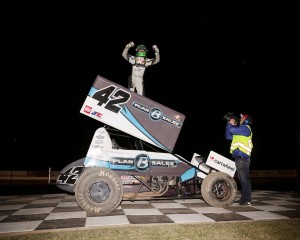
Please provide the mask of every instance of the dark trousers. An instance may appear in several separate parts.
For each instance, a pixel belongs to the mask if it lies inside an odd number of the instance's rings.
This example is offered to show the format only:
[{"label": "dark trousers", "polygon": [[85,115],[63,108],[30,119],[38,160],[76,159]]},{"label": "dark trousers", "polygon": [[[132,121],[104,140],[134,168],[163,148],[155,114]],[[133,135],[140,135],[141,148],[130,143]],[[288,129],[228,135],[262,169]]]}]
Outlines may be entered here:
[{"label": "dark trousers", "polygon": [[241,185],[241,195],[240,202],[251,202],[251,182],[249,173],[250,165],[250,159],[240,158],[236,158],[235,161],[236,166],[237,170],[237,174]]}]

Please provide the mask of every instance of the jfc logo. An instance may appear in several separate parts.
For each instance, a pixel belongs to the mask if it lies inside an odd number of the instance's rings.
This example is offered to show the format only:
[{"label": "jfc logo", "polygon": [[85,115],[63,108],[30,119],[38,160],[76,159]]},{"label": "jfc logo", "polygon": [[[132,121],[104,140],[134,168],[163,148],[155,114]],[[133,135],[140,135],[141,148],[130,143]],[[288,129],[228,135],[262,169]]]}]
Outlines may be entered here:
[{"label": "jfc logo", "polygon": [[90,114],[99,118],[103,117],[102,116],[102,113],[101,113],[94,111]]}]

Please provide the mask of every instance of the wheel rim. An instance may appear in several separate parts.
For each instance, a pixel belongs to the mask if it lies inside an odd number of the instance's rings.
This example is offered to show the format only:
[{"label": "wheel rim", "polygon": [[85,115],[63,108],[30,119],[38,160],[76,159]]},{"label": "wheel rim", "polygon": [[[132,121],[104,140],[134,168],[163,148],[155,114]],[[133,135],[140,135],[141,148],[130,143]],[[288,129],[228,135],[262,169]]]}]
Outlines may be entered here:
[{"label": "wheel rim", "polygon": [[105,202],[108,198],[110,194],[110,190],[109,185],[102,181],[99,181],[92,184],[89,189],[89,196],[91,200],[97,203],[101,203]]},{"label": "wheel rim", "polygon": [[225,197],[228,193],[229,192],[229,188],[226,183],[227,182],[222,181],[218,181],[213,185],[213,189],[212,191],[214,194],[216,198],[221,199]]}]

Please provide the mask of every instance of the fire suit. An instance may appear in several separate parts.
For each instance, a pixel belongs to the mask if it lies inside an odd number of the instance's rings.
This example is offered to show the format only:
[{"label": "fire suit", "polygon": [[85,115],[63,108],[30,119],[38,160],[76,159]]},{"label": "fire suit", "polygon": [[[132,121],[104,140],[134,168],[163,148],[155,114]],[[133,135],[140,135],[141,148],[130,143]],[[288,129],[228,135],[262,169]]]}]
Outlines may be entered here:
[{"label": "fire suit", "polygon": [[128,82],[128,87],[131,91],[135,91],[139,94],[144,96],[145,94],[144,85],[144,81],[143,77],[145,72],[146,67],[157,64],[160,60],[160,55],[158,47],[155,45],[152,46],[155,52],[155,58],[148,58],[145,56],[137,56],[139,55],[134,56],[129,54],[128,52],[130,48],[134,46],[134,42],[130,42],[130,43],[126,45],[122,53],[123,58],[132,64],[132,70],[131,75]]}]

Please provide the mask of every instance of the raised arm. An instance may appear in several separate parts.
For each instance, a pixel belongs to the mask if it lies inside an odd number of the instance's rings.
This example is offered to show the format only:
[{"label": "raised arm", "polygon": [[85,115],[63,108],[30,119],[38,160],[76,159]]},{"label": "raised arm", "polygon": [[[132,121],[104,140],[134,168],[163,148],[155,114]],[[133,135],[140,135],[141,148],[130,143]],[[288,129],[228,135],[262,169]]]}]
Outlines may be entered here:
[{"label": "raised arm", "polygon": [[153,65],[158,63],[160,60],[160,55],[159,50],[157,46],[158,45],[153,45],[152,47],[155,52],[155,58],[152,64],[153,64]]},{"label": "raised arm", "polygon": [[129,61],[129,54],[128,53],[129,49],[135,45],[134,42],[131,42],[127,44],[124,49],[122,53],[123,58],[128,61]]}]

